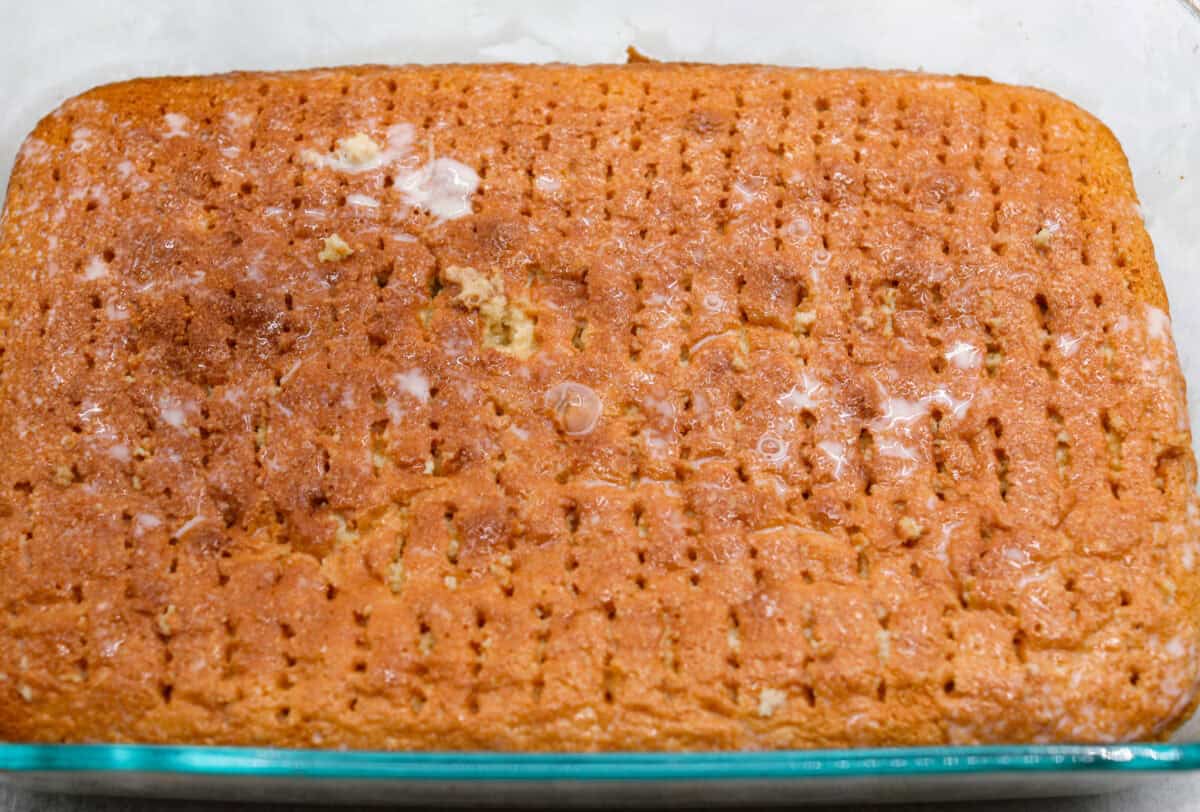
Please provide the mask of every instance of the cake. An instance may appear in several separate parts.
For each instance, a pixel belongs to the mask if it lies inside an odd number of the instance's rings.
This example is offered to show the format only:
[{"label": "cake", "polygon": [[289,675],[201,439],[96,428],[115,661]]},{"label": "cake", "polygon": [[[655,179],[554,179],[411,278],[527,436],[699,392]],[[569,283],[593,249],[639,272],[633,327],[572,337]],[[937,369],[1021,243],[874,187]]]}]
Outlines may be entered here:
[{"label": "cake", "polygon": [[379,67],[131,81],[88,91],[41,120],[17,156],[0,231],[0,740],[54,742],[138,742],[375,749],[594,750],[754,749],[1163,739],[1190,714],[1197,697],[1197,509],[1185,397],[1164,292],[1123,153],[1111,133],[1088,113],[1048,93],[964,76],[638,62],[625,66]]}]

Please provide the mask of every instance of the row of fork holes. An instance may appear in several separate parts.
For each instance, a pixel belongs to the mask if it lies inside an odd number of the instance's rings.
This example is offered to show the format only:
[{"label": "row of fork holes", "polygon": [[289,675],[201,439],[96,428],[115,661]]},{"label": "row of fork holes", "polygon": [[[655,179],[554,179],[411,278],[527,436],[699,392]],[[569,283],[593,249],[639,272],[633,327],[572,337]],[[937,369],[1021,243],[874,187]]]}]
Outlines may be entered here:
[{"label": "row of fork holes", "polygon": [[245,190],[244,189],[244,191],[245,191]]}]

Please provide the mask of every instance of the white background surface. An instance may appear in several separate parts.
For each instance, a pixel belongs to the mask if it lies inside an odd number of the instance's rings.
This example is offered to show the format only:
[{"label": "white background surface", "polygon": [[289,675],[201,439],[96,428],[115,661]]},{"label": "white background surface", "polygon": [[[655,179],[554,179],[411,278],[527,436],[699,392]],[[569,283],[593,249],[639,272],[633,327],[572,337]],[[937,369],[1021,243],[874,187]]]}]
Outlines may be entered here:
[{"label": "white background surface", "polygon": [[[1170,299],[1176,340],[1189,384],[1193,433],[1200,434],[1200,267],[1200,17],[1175,0],[1014,0],[983,2],[956,0],[829,0],[778,2],[605,0],[491,3],[427,0],[423,2],[277,1],[149,2],[0,0],[0,187],[5,186],[12,161],[25,134],[62,100],[97,84],[142,75],[216,72],[235,69],[284,69],[370,62],[527,61],[620,62],[629,43],[658,59],[915,69],[987,75],[996,80],[1045,87],[1081,105],[1108,123],[1126,149]],[[1069,808],[1134,809],[1140,796],[1152,809],[1200,808],[1200,780],[1176,780],[1143,795],[1125,795],[1121,806],[1082,806]],[[35,808],[29,798],[0,792],[0,806],[11,810]]]}]

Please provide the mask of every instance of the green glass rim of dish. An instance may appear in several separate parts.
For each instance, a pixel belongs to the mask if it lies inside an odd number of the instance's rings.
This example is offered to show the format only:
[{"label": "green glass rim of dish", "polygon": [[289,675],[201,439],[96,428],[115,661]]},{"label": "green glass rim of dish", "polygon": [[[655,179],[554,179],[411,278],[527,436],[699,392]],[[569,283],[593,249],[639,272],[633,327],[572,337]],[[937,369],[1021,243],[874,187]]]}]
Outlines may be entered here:
[{"label": "green glass rim of dish", "polygon": [[776,780],[898,775],[921,776],[1003,772],[1170,771],[1200,768],[1200,743],[1192,744],[1047,745],[935,747],[807,751],[640,753],[582,753],[406,752],[295,750],[264,748],[106,744],[74,745],[46,744],[0,744],[0,772],[129,772],[221,776],[281,776],[311,779],[371,779],[425,781],[613,781]]}]

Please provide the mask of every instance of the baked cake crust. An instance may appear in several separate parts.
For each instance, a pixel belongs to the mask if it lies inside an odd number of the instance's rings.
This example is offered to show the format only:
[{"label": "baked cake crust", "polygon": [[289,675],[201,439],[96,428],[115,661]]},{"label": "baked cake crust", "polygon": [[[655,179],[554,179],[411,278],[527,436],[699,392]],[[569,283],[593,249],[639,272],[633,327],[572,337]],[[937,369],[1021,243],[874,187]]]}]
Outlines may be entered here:
[{"label": "baked cake crust", "polygon": [[383,67],[130,81],[73,98],[39,124],[20,152],[0,227],[0,739],[40,741],[125,741],[369,748],[632,749],[825,747],[949,743],[1104,741],[1163,737],[1192,710],[1198,681],[1195,469],[1166,300],[1123,154],[1109,130],[1076,107],[1040,90],[919,74],[639,63],[624,67],[505,66]]}]

